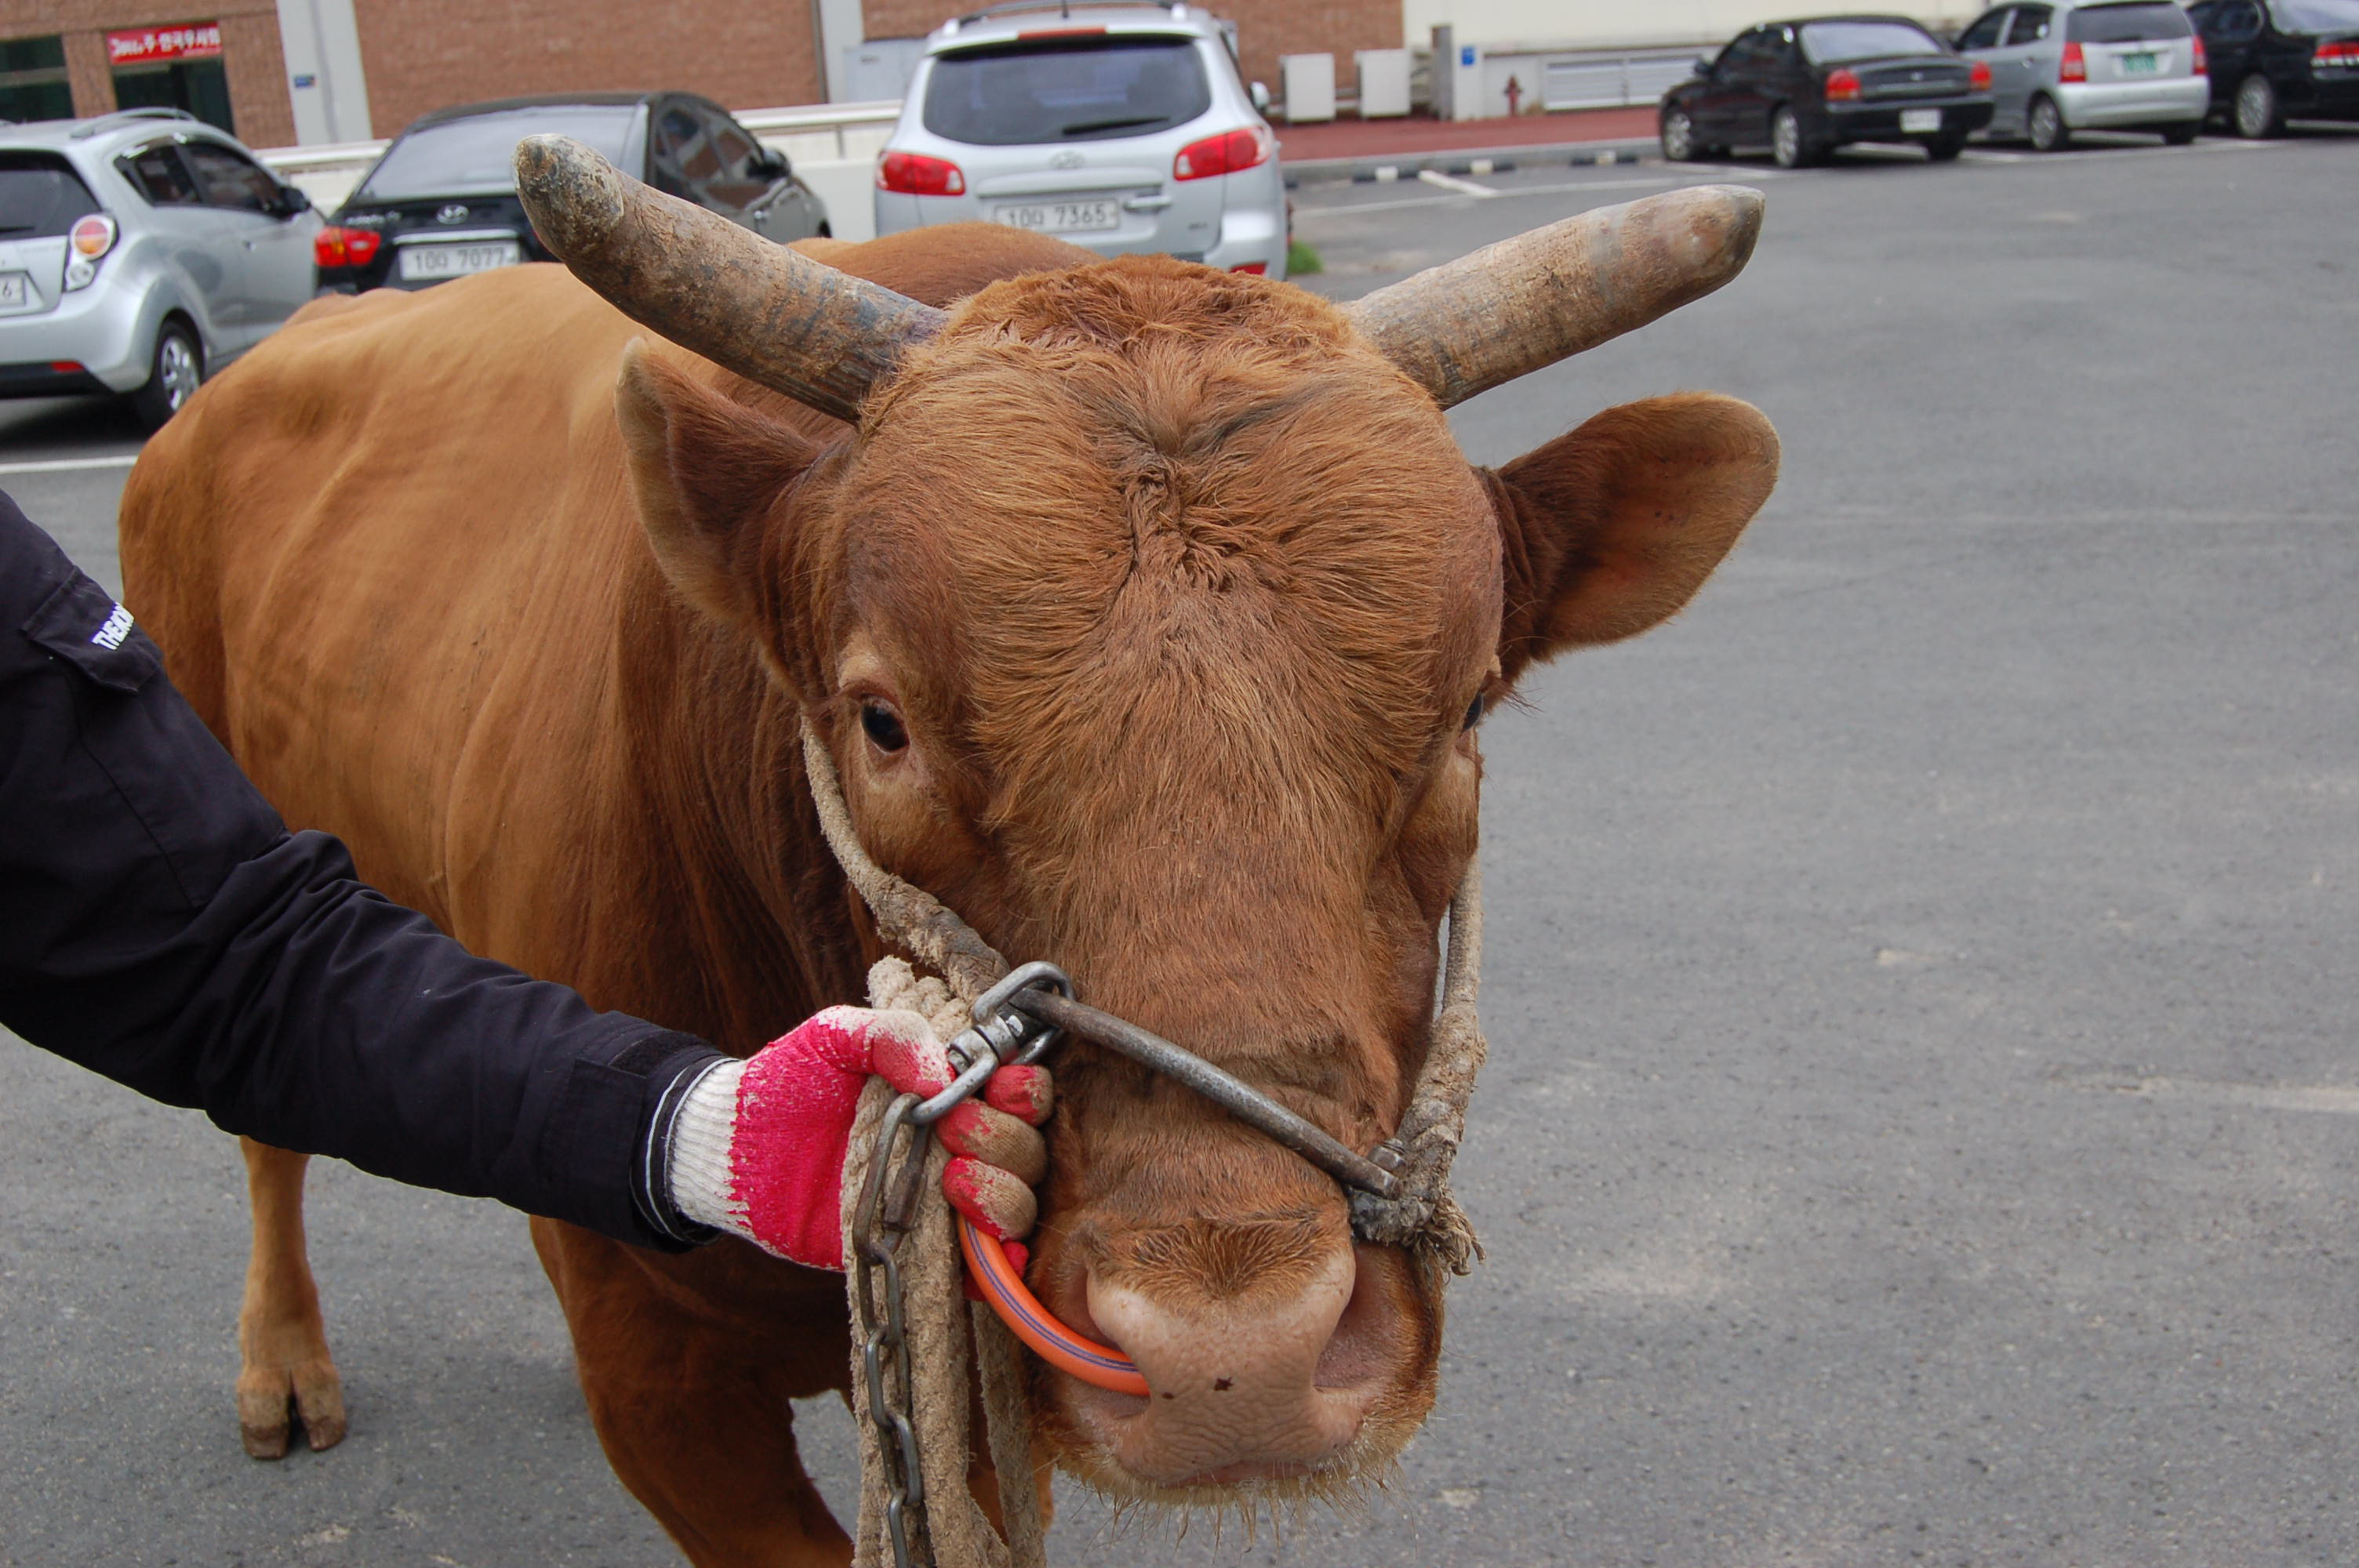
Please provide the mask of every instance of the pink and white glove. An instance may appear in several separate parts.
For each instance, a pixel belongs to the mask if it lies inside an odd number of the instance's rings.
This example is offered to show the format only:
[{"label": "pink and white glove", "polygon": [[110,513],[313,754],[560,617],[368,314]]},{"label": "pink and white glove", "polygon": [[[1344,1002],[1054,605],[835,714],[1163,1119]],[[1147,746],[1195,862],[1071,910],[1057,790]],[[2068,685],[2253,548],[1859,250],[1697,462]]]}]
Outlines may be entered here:
[{"label": "pink and white glove", "polygon": [[[884,1076],[897,1089],[931,1097],[955,1076],[943,1045],[921,1014],[841,1006],[828,1009],[745,1060],[717,1064],[690,1088],[670,1131],[670,1196],[682,1214],[806,1266],[840,1271],[846,1267],[840,1218],[842,1166],[859,1097],[870,1075]],[[1032,1185],[1045,1175],[1048,1153],[1036,1127],[1049,1115],[1053,1091],[1045,1067],[1010,1065],[995,1072],[980,1096],[962,1103],[935,1124],[935,1132],[952,1155],[942,1179],[953,1208],[1004,1242],[1027,1235],[1038,1216]],[[1024,1249],[1009,1249],[1020,1270]]]}]

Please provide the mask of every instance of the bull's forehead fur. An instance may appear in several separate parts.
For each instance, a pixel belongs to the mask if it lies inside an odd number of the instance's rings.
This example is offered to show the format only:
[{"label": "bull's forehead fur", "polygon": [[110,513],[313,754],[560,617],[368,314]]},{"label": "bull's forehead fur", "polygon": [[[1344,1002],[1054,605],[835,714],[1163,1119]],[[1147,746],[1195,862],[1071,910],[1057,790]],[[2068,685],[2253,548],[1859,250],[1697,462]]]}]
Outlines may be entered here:
[{"label": "bull's forehead fur", "polygon": [[[1103,810],[1135,832],[1144,814],[1219,811],[1234,829],[1254,820],[1274,838],[1336,838],[1338,854],[1363,857],[1370,847],[1351,825],[1381,823],[1447,736],[1496,643],[1498,537],[1484,497],[1433,401],[1369,347],[1332,304],[1301,291],[1161,258],[1124,259],[995,284],[968,299],[870,408],[844,487],[846,612],[889,651],[908,702],[951,735],[989,776],[989,801],[1018,832],[1025,800],[1056,801],[1061,837],[1092,836],[1076,815]],[[1073,785],[1102,762],[1094,788]]]}]

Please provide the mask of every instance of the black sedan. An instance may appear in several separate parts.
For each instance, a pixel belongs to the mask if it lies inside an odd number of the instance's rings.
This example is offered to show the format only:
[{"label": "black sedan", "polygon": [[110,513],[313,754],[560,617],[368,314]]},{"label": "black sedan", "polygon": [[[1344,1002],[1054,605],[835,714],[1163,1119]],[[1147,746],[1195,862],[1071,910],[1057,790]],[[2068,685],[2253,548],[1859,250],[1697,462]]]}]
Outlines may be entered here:
[{"label": "black sedan", "polygon": [[1835,147],[1855,142],[1915,143],[1939,161],[1956,157],[1970,134],[1988,124],[1993,113],[1988,66],[1967,61],[1916,23],[1896,16],[1844,16],[1767,24],[1745,31],[1711,60],[1698,60],[1696,77],[1671,89],[1662,100],[1659,123],[1664,155],[1673,161],[1723,156],[1734,146],[1767,145],[1781,168],[1814,164]]},{"label": "black sedan", "polygon": [[2223,114],[2240,135],[2256,140],[2279,135],[2288,118],[2359,121],[2359,0],[2198,0],[2188,11],[2207,51],[2214,114]]},{"label": "black sedan", "polygon": [[515,189],[512,161],[516,144],[527,135],[556,133],[580,139],[646,182],[781,243],[829,232],[823,204],[792,173],[785,157],[764,146],[719,105],[693,94],[660,92],[576,94],[500,100],[442,110],[419,119],[393,141],[314,241],[319,288],[349,293],[379,287],[413,288],[520,262],[553,260],[532,230]]}]

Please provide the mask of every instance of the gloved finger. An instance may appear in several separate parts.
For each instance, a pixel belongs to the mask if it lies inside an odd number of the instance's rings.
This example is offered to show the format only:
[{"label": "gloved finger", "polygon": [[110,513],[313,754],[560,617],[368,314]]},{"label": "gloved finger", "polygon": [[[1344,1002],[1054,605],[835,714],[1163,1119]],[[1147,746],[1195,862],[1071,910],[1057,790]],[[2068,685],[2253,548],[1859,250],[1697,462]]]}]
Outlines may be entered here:
[{"label": "gloved finger", "polygon": [[937,1123],[937,1134],[951,1154],[966,1156],[1006,1170],[1027,1186],[1037,1184],[1046,1174],[1048,1157],[1043,1139],[1032,1126],[1001,1111],[970,1099],[955,1107]]},{"label": "gloved finger", "polygon": [[845,1005],[830,1006],[768,1045],[761,1055],[771,1055],[775,1064],[809,1059],[863,1078],[874,1072],[892,1076],[878,1061],[886,1057],[913,1077],[931,1064],[940,1081],[924,1093],[935,1092],[949,1082],[948,1060],[926,1019],[913,1011],[875,1011]]},{"label": "gloved finger", "polygon": [[1035,1126],[1044,1123],[1053,1108],[1053,1084],[1048,1069],[1038,1065],[1012,1065],[1000,1068],[985,1082],[984,1098],[986,1104]]},{"label": "gloved finger", "polygon": [[897,1090],[929,1097],[947,1087],[954,1076],[947,1052],[926,1019],[914,1011],[897,1011],[872,1012],[868,1036],[871,1051],[868,1069],[886,1078]]},{"label": "gloved finger", "polygon": [[1006,1169],[964,1156],[951,1160],[944,1169],[943,1190],[953,1208],[990,1234],[1005,1241],[1028,1234],[1038,1218],[1037,1201],[1029,1186]]}]

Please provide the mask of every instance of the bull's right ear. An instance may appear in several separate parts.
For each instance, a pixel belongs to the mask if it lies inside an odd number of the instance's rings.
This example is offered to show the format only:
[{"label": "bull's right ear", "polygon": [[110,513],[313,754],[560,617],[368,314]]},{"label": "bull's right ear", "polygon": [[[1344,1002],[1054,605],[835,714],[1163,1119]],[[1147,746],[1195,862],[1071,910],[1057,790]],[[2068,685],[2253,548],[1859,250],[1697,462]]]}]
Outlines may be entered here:
[{"label": "bull's right ear", "polygon": [[643,527],[662,571],[684,599],[703,613],[726,623],[749,623],[753,616],[755,575],[766,520],[780,494],[810,464],[817,450],[806,438],[756,410],[734,403],[638,340],[626,350],[616,394],[616,411]]},{"label": "bull's right ear", "polygon": [[1780,448],[1767,419],[1750,405],[1712,394],[1687,394],[1643,401],[1602,412],[1576,430],[1489,474],[1502,541],[1504,600],[1500,660],[1504,679],[1511,685],[1529,664],[1575,647],[1608,643],[1636,634],[1675,614],[1697,592],[1767,498],[1777,480]]}]

